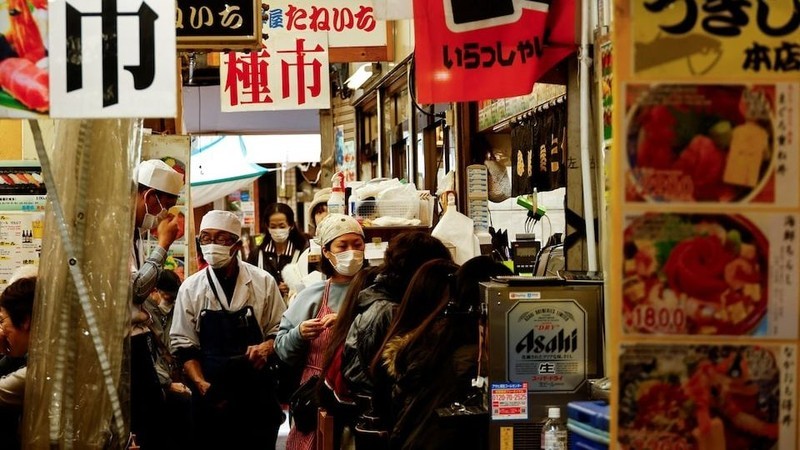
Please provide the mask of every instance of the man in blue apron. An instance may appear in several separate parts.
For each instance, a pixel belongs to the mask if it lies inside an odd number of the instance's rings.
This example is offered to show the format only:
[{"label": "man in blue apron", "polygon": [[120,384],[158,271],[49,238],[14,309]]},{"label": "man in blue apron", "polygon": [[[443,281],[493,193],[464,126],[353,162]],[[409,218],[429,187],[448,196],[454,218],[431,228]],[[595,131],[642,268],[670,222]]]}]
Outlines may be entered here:
[{"label": "man in blue apron", "polygon": [[170,333],[171,345],[176,358],[182,363],[196,400],[197,448],[274,449],[278,429],[284,418],[275,393],[275,385],[267,365],[267,359],[274,351],[274,341],[282,315],[286,308],[276,282],[269,273],[237,259],[241,244],[241,221],[231,212],[213,210],[202,218],[198,240],[203,256],[210,266],[187,278],[179,289]]},{"label": "man in blue apron", "polygon": [[[135,207],[135,224],[134,237],[130,259],[133,300],[131,304],[130,363],[130,420],[131,432],[137,435],[136,443],[144,450],[166,448],[163,433],[166,429],[164,420],[160,415],[164,408],[164,394],[157,376],[154,359],[155,342],[150,327],[151,317],[143,307],[143,303],[154,289],[167,256],[167,252],[177,236],[179,229],[178,219],[167,212],[176,204],[184,183],[183,176],[161,160],[154,159],[141,162],[136,170],[135,176],[138,186]],[[158,245],[145,257],[141,236],[151,230],[158,230]]]}]

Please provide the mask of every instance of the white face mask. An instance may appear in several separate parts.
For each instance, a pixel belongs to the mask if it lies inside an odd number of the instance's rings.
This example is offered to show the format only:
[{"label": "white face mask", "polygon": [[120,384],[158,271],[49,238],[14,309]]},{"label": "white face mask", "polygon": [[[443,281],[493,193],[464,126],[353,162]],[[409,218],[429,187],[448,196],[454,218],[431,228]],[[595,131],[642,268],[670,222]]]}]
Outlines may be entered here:
[{"label": "white face mask", "polygon": [[353,276],[362,268],[364,259],[364,252],[359,250],[350,250],[332,254],[335,259],[334,269],[340,274],[346,276]]},{"label": "white face mask", "polygon": [[281,243],[285,242],[288,238],[291,230],[291,228],[270,228],[268,231],[273,241],[277,243]]},{"label": "white face mask", "polygon": [[231,261],[232,257],[231,252],[232,246],[221,245],[212,243],[212,244],[201,245],[201,251],[206,262],[214,269],[220,269],[226,266]]},{"label": "white face mask", "polygon": [[145,214],[142,222],[141,229],[146,230],[150,230],[156,228],[161,221],[168,216],[168,211],[161,205],[160,200],[156,193],[156,198],[159,205],[161,209],[158,215],[153,215],[149,213],[148,208],[146,201],[145,202]]}]

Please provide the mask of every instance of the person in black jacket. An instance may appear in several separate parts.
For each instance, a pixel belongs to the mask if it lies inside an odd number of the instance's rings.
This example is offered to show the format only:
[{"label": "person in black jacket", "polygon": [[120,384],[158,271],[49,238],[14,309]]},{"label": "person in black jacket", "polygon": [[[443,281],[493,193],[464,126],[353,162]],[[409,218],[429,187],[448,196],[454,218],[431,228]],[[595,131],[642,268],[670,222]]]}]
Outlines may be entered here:
[{"label": "person in black jacket", "polygon": [[262,228],[268,230],[259,246],[248,255],[247,262],[269,272],[275,279],[285,300],[290,288],[283,280],[281,272],[287,264],[296,263],[302,253],[309,245],[307,237],[298,228],[295,222],[295,216],[291,207],[283,203],[273,203],[268,206],[262,215]]},{"label": "person in black jacket", "polygon": [[[479,376],[485,376],[485,364],[480,363],[481,330],[484,323],[479,292],[479,283],[497,275],[511,275],[510,269],[484,255],[467,261],[457,272],[452,264],[441,261],[432,261],[423,265],[412,280],[375,364],[384,366],[392,382],[391,400],[392,424],[389,446],[391,450],[443,450],[467,448],[477,450],[488,448],[488,411],[484,408],[485,391],[472,387],[472,380]],[[470,414],[464,414],[468,406]]]},{"label": "person in black jacket", "polygon": [[375,373],[370,373],[370,366],[379,350],[388,331],[396,310],[414,273],[426,262],[436,259],[452,260],[451,254],[439,240],[426,233],[414,231],[399,234],[390,241],[384,256],[384,263],[380,268],[374,284],[361,292],[358,297],[357,314],[346,337],[342,358],[342,371],[351,393],[358,399],[360,420],[356,428],[356,444],[358,448],[378,449],[385,448],[388,431],[386,424],[382,424],[389,411],[390,386],[382,369]]}]

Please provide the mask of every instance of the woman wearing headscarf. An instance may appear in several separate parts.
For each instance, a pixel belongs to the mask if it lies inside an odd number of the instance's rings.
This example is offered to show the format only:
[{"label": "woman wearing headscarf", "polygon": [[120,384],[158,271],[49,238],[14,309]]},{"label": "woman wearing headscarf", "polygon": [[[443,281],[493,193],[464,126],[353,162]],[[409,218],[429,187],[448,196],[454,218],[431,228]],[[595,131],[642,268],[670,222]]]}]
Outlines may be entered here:
[{"label": "woman wearing headscarf", "polygon": [[[299,293],[282,317],[275,345],[275,351],[283,362],[293,367],[303,367],[300,383],[304,383],[312,377],[321,373],[325,351],[330,344],[332,329],[336,322],[338,312],[352,279],[364,267],[364,233],[357,221],[351,217],[340,214],[329,214],[318,226],[316,238],[322,249],[322,258],[320,262],[320,269],[329,279],[309,286]],[[287,450],[304,450],[316,448],[315,432],[301,433],[294,423],[287,440]]]},{"label": "woman wearing headscarf", "polygon": [[294,213],[290,206],[283,203],[273,203],[266,208],[263,214],[262,227],[266,227],[268,232],[261,243],[248,257],[248,262],[270,273],[275,279],[284,298],[289,294],[289,288],[282,278],[281,272],[287,264],[296,263],[302,253],[308,246],[308,241],[304,234],[296,226]]}]

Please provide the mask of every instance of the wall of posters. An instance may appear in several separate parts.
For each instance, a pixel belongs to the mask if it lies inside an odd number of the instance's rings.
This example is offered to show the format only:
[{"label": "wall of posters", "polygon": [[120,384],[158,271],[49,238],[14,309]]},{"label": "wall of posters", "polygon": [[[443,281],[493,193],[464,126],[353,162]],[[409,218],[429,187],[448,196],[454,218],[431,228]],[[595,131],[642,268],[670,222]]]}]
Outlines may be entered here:
[{"label": "wall of posters", "polygon": [[612,401],[619,412],[612,425],[612,447],[627,449],[656,448],[685,449],[755,449],[792,450],[797,448],[797,360],[800,293],[797,226],[800,219],[799,100],[800,8],[795,0],[728,3],[711,0],[658,0],[650,2],[619,0],[614,5],[613,129],[619,138],[613,140],[610,205],[610,353],[616,385]]}]

